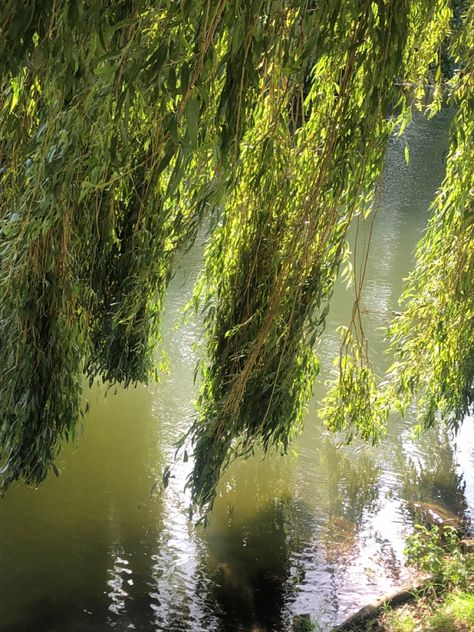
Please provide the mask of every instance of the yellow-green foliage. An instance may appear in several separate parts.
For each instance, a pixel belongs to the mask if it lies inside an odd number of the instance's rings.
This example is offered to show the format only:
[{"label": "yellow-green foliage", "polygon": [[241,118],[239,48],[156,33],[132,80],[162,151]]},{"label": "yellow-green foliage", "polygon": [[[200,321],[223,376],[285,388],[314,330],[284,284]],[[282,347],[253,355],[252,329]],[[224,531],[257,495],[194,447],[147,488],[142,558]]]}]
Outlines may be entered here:
[{"label": "yellow-green foliage", "polygon": [[430,632],[455,632],[460,629],[469,630],[474,629],[474,595],[471,593],[453,593],[448,597],[443,605],[429,618],[427,626]]},{"label": "yellow-green foliage", "polygon": [[382,616],[377,625],[366,628],[384,632],[469,632],[474,629],[474,594],[455,591],[442,600],[431,602],[424,597],[417,605],[387,612]]},{"label": "yellow-green foliage", "polygon": [[454,427],[460,422],[474,400],[474,85],[474,6],[471,5],[462,29],[454,40],[451,51],[459,67],[448,85],[449,97],[457,107],[451,131],[451,145],[447,161],[446,176],[432,206],[432,214],[426,234],[418,245],[416,267],[408,279],[401,300],[405,310],[393,322],[388,333],[395,360],[380,388],[369,364],[363,337],[358,334],[358,302],[354,308],[354,318],[343,345],[350,353],[341,359],[339,377],[326,399],[325,415],[330,427],[378,437],[390,412],[396,409],[404,413],[413,401],[417,403],[420,422],[425,426],[431,426],[438,417],[446,418]]},{"label": "yellow-green foliage", "polygon": [[[3,1],[0,7],[0,364],[2,371],[0,386],[0,458],[4,487],[18,478],[37,484],[53,465],[61,438],[72,437],[81,412],[81,373],[126,385],[146,380],[155,373],[153,350],[159,337],[160,308],[176,251],[190,245],[204,216],[213,227],[195,300],[204,310],[208,350],[201,368],[203,383],[196,422],[190,430],[196,461],[190,481],[194,502],[211,503],[222,468],[235,456],[250,454],[257,442],[284,450],[299,423],[319,365],[312,346],[322,331],[337,271],[347,254],[345,238],[353,218],[370,211],[373,187],[381,168],[386,142],[396,126],[407,124],[411,107],[424,101],[427,81],[432,87],[431,111],[440,107],[443,82],[439,50],[453,39],[457,72],[450,87],[452,103],[459,105],[446,181],[436,204],[430,231],[420,248],[419,263],[407,291],[407,316],[394,326],[395,352],[402,343],[405,353],[397,356],[395,388],[404,406],[407,393],[419,387],[424,409],[440,409],[457,420],[470,399],[466,391],[472,364],[472,328],[461,313],[472,319],[472,145],[472,9],[463,35],[452,38],[450,0],[202,0],[124,1],[47,0],[40,2]],[[357,354],[342,363],[340,390],[332,393],[327,416],[332,427],[352,426],[369,437],[381,426],[369,412],[391,407],[377,402],[377,384],[368,370],[365,349],[356,334]],[[412,369],[417,349],[423,349],[425,372]]]}]

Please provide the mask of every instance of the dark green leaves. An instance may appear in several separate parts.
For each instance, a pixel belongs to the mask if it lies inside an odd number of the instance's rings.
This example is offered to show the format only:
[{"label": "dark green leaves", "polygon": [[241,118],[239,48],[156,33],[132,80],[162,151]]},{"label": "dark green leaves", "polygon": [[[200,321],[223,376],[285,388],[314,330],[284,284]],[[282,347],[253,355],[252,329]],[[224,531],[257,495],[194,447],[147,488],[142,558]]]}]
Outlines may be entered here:
[{"label": "dark green leaves", "polygon": [[[57,0],[22,2],[7,0],[0,5],[0,367],[0,459],[5,487],[19,477],[36,485],[52,467],[62,439],[72,438],[82,409],[82,374],[126,386],[155,377],[163,295],[170,277],[176,251],[190,246],[204,217],[211,218],[213,227],[199,299],[205,314],[207,341],[198,419],[191,430],[195,463],[190,481],[194,501],[211,504],[220,474],[234,457],[251,454],[256,444],[285,451],[299,422],[319,367],[312,346],[322,331],[337,271],[345,252],[345,236],[353,217],[369,211],[372,188],[379,172],[395,109],[407,120],[412,102],[423,103],[427,73],[436,88],[432,109],[439,107],[441,74],[429,70],[450,30],[449,0],[320,1],[236,0],[166,2]],[[471,397],[469,381],[472,377],[472,101],[472,31],[466,30],[452,55],[463,67],[451,85],[456,100],[468,104],[460,109],[446,181],[407,296],[409,316],[394,325],[394,339],[405,351],[397,360],[398,388],[402,395],[421,387],[430,420],[441,407],[458,419]],[[377,387],[362,356],[356,354],[347,366],[343,406],[334,393],[333,426],[353,426],[369,436],[368,419]],[[429,274],[429,292],[443,317],[433,318],[423,286]],[[431,371],[412,370],[420,352]]]}]

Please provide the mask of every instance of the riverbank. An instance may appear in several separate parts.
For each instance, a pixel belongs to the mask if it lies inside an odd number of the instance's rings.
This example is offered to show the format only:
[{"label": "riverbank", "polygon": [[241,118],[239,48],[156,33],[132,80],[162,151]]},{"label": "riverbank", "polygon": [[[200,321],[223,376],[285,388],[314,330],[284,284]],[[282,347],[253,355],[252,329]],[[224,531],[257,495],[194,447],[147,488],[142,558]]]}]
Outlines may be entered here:
[{"label": "riverbank", "polygon": [[426,577],[413,585],[412,589],[408,588],[381,599],[363,608],[337,627],[333,632],[474,632],[474,540],[460,540],[455,529],[441,528],[428,529],[420,527],[409,539],[406,550],[408,561],[415,565]]},{"label": "riverbank", "polygon": [[386,610],[378,618],[358,629],[364,632],[474,632],[474,593],[454,589],[441,596],[429,594],[420,596],[413,601],[397,608]]},{"label": "riverbank", "polygon": [[[403,594],[403,603],[392,607],[381,608],[378,615],[373,618],[365,618],[358,623],[350,624],[337,627],[331,632],[474,632],[474,592],[453,588],[448,590],[443,594],[436,594],[430,591],[426,593],[412,593],[408,599]],[[296,617],[294,623],[293,632],[320,632],[320,628],[304,617]]]}]

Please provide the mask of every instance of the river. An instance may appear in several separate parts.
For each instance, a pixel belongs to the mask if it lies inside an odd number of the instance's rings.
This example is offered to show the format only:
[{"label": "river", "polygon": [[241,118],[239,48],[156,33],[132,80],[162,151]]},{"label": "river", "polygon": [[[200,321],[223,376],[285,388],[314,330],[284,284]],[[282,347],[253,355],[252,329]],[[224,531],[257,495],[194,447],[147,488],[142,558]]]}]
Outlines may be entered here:
[{"label": "river", "polygon": [[[403,545],[414,524],[413,502],[435,503],[474,522],[474,424],[467,418],[456,438],[440,427],[412,441],[413,418],[391,420],[387,439],[377,448],[358,443],[344,447],[342,438],[323,430],[317,414],[317,402],[340,343],[336,326],[347,323],[354,291],[338,285],[325,332],[318,349],[324,369],[292,454],[234,463],[222,482],[208,526],[197,526],[188,519],[189,496],[183,489],[192,462],[178,462],[166,491],[152,490],[175,453],[173,444],[191,424],[195,394],[192,375],[203,331],[197,319],[180,326],[181,313],[202,263],[201,248],[197,247],[183,257],[167,294],[163,336],[171,370],[155,385],[107,393],[95,386],[88,394],[92,406],[77,442],[65,446],[59,459],[60,477],[51,476],[37,491],[17,484],[0,502],[0,632],[165,631],[287,631],[294,615],[309,614],[325,631],[372,598],[405,582],[411,571],[404,566]],[[402,281],[412,267],[414,247],[426,224],[429,204],[442,178],[450,114],[443,112],[430,122],[420,117],[407,128],[404,139],[394,138],[390,144],[381,185],[381,204],[375,219],[367,275],[362,303],[375,366],[380,373],[385,365],[382,330],[396,309]],[[408,166],[403,158],[406,141],[411,151]],[[363,244],[368,227],[361,226],[359,244]]]}]

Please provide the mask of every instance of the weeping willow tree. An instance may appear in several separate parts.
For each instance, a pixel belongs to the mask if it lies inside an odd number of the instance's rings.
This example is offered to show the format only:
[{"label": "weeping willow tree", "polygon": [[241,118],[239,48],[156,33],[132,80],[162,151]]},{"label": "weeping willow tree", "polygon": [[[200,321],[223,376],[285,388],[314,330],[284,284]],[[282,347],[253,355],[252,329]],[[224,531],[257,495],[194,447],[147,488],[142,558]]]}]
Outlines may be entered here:
[{"label": "weeping willow tree", "polygon": [[[299,426],[319,368],[313,345],[322,333],[338,269],[348,259],[347,232],[355,218],[369,215],[389,136],[406,125],[414,107],[435,113],[446,99],[457,108],[445,181],[433,205],[430,227],[419,246],[417,264],[404,292],[405,312],[391,327],[394,367],[381,385],[373,375],[361,329],[357,299],[341,352],[339,376],[328,396],[324,412],[329,426],[374,438],[381,433],[390,409],[405,409],[414,398],[427,425],[440,414],[456,425],[471,403],[474,366],[473,111],[474,7],[466,5],[457,22],[450,0],[114,0],[5,0],[0,8],[0,456],[3,489],[18,479],[37,485],[54,465],[61,441],[72,438],[86,406],[82,394],[83,376],[126,386],[156,378],[162,302],[176,253],[191,245],[203,220],[211,225],[203,273],[195,288],[195,302],[204,313],[207,348],[200,369],[202,385],[190,434],[195,462],[189,482],[195,504],[211,505],[220,475],[234,457],[250,455],[257,445],[285,451]],[[448,82],[442,70],[442,51],[448,50],[456,71]]]}]

